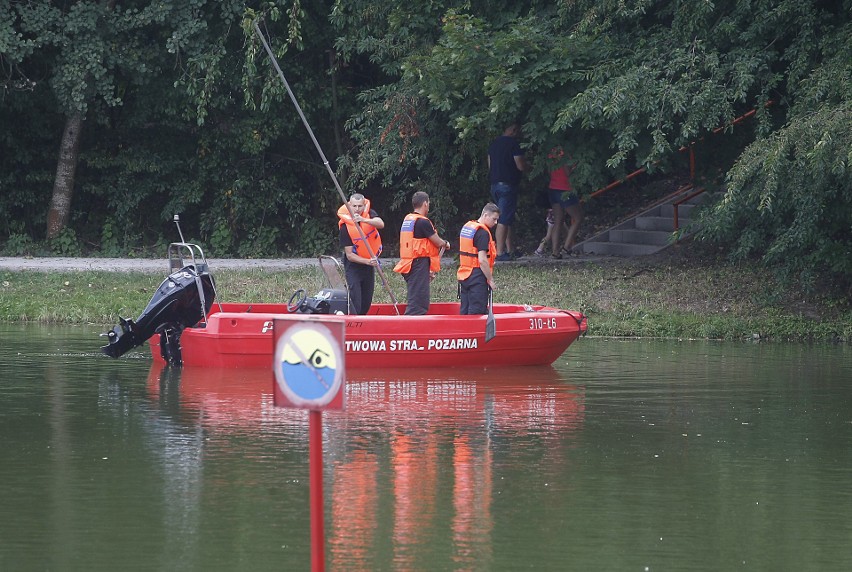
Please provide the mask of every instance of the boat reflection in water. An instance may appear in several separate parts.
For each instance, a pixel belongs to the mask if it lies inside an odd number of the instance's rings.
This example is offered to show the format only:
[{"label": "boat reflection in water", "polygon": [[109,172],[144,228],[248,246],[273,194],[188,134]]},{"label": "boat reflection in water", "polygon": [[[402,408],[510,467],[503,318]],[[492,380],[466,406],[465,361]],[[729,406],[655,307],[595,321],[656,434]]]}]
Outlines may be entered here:
[{"label": "boat reflection in water", "polygon": [[[496,370],[474,369],[354,370],[347,373],[346,410],[324,414],[325,450],[325,495],[330,517],[326,523],[328,560],[334,567],[364,571],[391,564],[394,569],[419,569],[426,561],[442,569],[474,564],[480,569],[490,561],[494,523],[490,512],[500,480],[520,471],[537,470],[544,482],[558,482],[570,473],[565,456],[584,417],[583,388],[572,385],[552,366],[523,366]],[[165,368],[155,363],[149,373],[149,392],[184,420],[196,419],[206,433],[233,432],[257,436],[260,441],[276,434],[279,446],[306,453],[297,471],[307,473],[308,424],[305,411],[275,408],[272,403],[272,372],[266,369]],[[448,554],[434,554],[435,546],[447,546]]]}]

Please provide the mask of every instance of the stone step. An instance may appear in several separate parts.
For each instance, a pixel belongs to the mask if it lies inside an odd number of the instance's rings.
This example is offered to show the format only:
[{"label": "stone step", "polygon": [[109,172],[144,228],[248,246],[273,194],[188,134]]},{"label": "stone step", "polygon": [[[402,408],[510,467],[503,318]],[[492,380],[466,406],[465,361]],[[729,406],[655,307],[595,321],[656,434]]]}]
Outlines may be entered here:
[{"label": "stone step", "polygon": [[608,240],[612,242],[618,242],[651,245],[665,246],[669,244],[672,236],[670,232],[635,229],[616,229],[609,231]]},{"label": "stone step", "polygon": [[[635,219],[635,228],[640,230],[661,231],[674,232],[674,222],[672,217],[654,216],[640,216]],[[678,224],[683,225],[688,221],[684,219],[680,219]]]},{"label": "stone step", "polygon": [[[678,206],[678,214],[679,220],[681,220],[689,218],[691,211],[698,205],[685,203]],[[674,217],[674,206],[671,204],[665,204],[660,207],[659,212],[659,216],[668,217]]]},{"label": "stone step", "polygon": [[587,241],[576,247],[577,250],[581,250],[582,254],[601,254],[617,256],[639,256],[652,254],[660,250],[660,246],[654,245],[624,243],[622,242],[595,242]]},{"label": "stone step", "polygon": [[[576,245],[575,250],[580,253],[619,256],[639,256],[653,254],[673,244],[672,237],[674,230],[674,208],[671,203],[677,198],[670,198],[668,203],[655,205],[638,215],[594,236]],[[682,230],[691,224],[690,215],[694,207],[708,198],[707,194],[701,194],[678,206],[678,227]],[[685,197],[692,190],[683,193],[678,197]]]}]

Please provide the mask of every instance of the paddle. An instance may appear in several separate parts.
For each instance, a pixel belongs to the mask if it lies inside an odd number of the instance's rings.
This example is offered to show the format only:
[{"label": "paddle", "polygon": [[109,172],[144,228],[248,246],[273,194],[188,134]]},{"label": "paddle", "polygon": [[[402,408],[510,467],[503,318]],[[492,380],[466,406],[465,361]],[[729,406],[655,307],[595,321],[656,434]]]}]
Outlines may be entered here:
[{"label": "paddle", "polygon": [[493,309],[493,291],[489,287],[488,311],[486,323],[485,338],[485,342],[488,342],[496,336],[496,324]]}]

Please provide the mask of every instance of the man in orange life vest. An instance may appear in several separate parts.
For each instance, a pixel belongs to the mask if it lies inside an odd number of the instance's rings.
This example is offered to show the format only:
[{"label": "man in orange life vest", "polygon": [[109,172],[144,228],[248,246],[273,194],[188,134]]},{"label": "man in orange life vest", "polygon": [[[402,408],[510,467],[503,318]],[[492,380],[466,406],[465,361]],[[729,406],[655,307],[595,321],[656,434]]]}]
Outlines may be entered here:
[{"label": "man in orange life vest", "polygon": [[[338,211],[339,223],[339,242],[344,251],[344,268],[349,291],[350,313],[357,314],[366,314],[369,310],[373,299],[375,280],[375,271],[382,248],[381,238],[378,231],[384,228],[384,222],[370,206],[370,202],[361,193],[354,193],[348,202],[354,216],[350,217],[348,208],[343,204]],[[355,224],[359,225],[370,248],[368,249]],[[375,258],[370,255],[371,250]]]},{"label": "man in orange life vest", "polygon": [[487,314],[488,293],[495,288],[493,277],[493,268],[496,257],[496,247],[491,235],[491,229],[496,225],[500,215],[500,209],[493,203],[486,203],[478,220],[469,221],[461,228],[459,250],[460,259],[457,274],[459,282],[460,314]]},{"label": "man in orange life vest", "polygon": [[450,243],[439,236],[432,223],[427,217],[429,209],[429,198],[427,193],[418,190],[412,198],[413,213],[408,214],[403,221],[400,233],[400,260],[393,271],[403,274],[407,287],[407,304],[405,315],[422,315],[427,313],[430,305],[430,281],[440,269],[440,248],[449,249]]}]

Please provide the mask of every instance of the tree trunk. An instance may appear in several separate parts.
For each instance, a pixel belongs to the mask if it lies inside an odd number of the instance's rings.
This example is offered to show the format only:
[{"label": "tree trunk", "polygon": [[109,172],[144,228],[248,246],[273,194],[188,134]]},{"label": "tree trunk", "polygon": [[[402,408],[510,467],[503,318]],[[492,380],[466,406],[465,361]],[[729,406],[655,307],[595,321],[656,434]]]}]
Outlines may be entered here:
[{"label": "tree trunk", "polygon": [[47,218],[47,238],[51,239],[56,237],[67,225],[70,213],[74,186],[75,175],[78,159],[82,128],[84,117],[81,112],[75,112],[67,118],[60,148],[51,203]]}]

